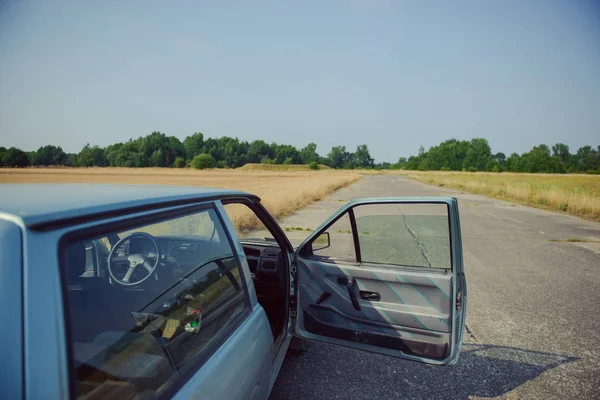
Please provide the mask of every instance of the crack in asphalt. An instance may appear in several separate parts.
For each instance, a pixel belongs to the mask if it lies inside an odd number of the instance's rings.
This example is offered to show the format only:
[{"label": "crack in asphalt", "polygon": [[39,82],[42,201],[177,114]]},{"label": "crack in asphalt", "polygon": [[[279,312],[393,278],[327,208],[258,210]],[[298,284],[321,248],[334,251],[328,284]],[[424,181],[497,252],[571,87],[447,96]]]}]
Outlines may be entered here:
[{"label": "crack in asphalt", "polygon": [[403,220],[404,225],[410,234],[417,243],[426,262],[428,267],[432,267],[432,266],[426,254],[425,249],[422,243],[417,237],[410,227],[409,227],[407,223],[404,215],[401,210],[399,210],[402,217],[402,222]]}]

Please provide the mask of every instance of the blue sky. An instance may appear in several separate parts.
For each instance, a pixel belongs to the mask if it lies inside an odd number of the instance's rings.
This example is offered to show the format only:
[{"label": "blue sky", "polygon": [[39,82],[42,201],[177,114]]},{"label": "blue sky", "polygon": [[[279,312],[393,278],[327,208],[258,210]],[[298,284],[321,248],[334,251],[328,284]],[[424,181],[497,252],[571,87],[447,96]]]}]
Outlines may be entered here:
[{"label": "blue sky", "polygon": [[566,142],[573,151],[584,144],[600,145],[600,2],[544,0],[512,1],[282,1],[95,1],[0,1],[0,145],[32,150],[44,144],[56,144],[71,152],[78,152],[86,142],[102,146],[159,131],[182,138],[198,130],[211,137],[236,136],[242,140],[260,139],[303,146],[313,141],[324,156],[333,145],[343,144],[352,149],[365,142],[377,161],[393,161],[450,138],[487,137],[494,151],[523,152],[540,143]]}]

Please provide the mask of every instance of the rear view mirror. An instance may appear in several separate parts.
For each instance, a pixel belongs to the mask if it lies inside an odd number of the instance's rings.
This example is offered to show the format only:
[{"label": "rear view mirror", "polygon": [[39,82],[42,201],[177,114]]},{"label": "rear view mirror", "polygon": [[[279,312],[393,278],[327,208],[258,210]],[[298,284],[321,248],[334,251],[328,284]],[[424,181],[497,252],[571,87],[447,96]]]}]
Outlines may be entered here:
[{"label": "rear view mirror", "polygon": [[312,245],[312,250],[315,251],[322,250],[327,248],[330,247],[330,236],[329,232],[324,232],[313,240]]}]

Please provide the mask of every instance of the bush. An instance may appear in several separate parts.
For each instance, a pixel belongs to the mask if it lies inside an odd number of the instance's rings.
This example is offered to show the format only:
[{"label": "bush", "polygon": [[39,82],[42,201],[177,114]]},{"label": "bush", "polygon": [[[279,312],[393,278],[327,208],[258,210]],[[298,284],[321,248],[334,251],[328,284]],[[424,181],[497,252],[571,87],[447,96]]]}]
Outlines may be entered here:
[{"label": "bush", "polygon": [[310,169],[313,170],[319,170],[319,166],[316,161],[313,161],[308,164]]},{"label": "bush", "polygon": [[206,154],[204,153],[194,157],[192,160],[191,165],[193,168],[198,169],[214,168],[216,165],[216,161],[210,154]]},{"label": "bush", "polygon": [[185,168],[186,166],[186,161],[181,157],[177,157],[174,162],[174,167],[177,168]]}]

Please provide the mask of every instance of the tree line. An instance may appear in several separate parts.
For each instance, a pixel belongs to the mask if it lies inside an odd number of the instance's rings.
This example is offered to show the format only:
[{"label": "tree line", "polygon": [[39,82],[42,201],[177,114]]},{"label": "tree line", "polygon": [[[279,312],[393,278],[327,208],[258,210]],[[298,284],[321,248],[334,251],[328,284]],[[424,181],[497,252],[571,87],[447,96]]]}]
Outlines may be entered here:
[{"label": "tree line", "polygon": [[77,154],[64,152],[61,147],[52,145],[41,146],[37,151],[26,152],[13,147],[8,149],[0,146],[0,166],[9,167],[44,166],[105,167],[153,167],[236,168],[248,163],[281,164],[305,164],[316,170],[321,163],[332,168],[354,169],[359,168],[422,170],[461,171],[572,173],[600,173],[600,147],[584,146],[572,153],[567,145],[559,143],[551,147],[541,144],[522,154],[513,153],[508,157],[503,153],[493,153],[486,139],[459,140],[449,139],[425,151],[422,145],[417,155],[407,158],[402,157],[395,163],[375,163],[366,144],[359,145],[354,152],[347,150],[345,146],[333,146],[326,156],[318,155],[316,143],[311,143],[300,149],[288,144],[267,143],[263,140],[245,141],[230,137],[206,138],[199,131],[182,140],[156,131],[146,136],[110,145],[104,148],[87,144]]},{"label": "tree line", "polygon": [[580,147],[575,153],[571,153],[568,145],[561,143],[554,144],[551,148],[544,144],[536,145],[529,151],[522,154],[514,153],[507,157],[504,153],[500,152],[493,154],[486,139],[476,138],[469,141],[450,139],[432,147],[427,151],[421,146],[418,155],[400,159],[393,167],[410,170],[463,171],[516,172],[539,173],[583,173],[600,174],[600,145],[595,149],[589,145]]},{"label": "tree line", "polygon": [[52,145],[41,146],[37,151],[26,152],[13,147],[8,149],[0,146],[0,165],[6,167],[47,166],[100,167],[168,167],[183,168],[189,166],[196,168],[236,168],[248,163],[281,164],[306,164],[317,170],[319,164],[324,164],[332,168],[377,168],[366,144],[361,145],[353,152],[348,151],[345,146],[334,146],[326,157],[319,156],[316,143],[310,143],[302,149],[287,144],[267,143],[261,139],[249,142],[230,137],[212,138],[205,138],[203,134],[198,132],[186,137],[182,142],[176,137],[155,131],[146,136],[125,142],[113,144],[103,148],[86,144],[78,154],[64,152],[61,147]]}]

